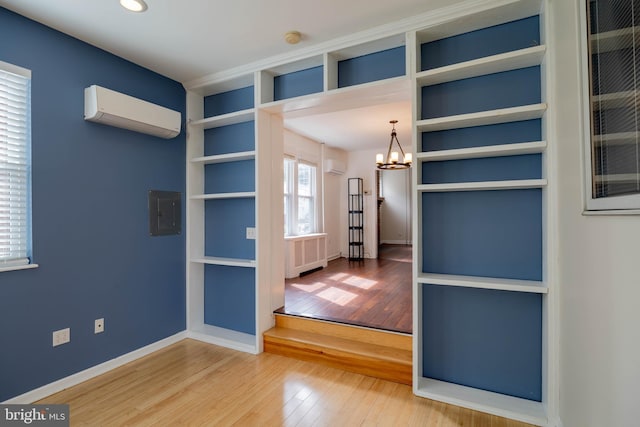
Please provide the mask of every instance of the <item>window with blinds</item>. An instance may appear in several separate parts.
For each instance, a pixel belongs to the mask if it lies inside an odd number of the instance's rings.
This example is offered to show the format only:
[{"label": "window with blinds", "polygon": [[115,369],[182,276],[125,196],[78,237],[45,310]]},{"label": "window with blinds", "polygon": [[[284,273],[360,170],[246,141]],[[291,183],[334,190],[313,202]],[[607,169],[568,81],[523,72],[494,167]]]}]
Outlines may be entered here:
[{"label": "window with blinds", "polygon": [[30,193],[30,71],[0,62],[0,269],[9,267],[29,264],[30,252]]},{"label": "window with blinds", "polygon": [[316,210],[317,206],[316,199],[317,188],[316,175],[317,166],[290,158],[284,158],[284,201],[285,223],[285,236],[296,236],[311,234],[317,232],[316,221]]},{"label": "window with blinds", "polygon": [[640,75],[640,0],[586,0],[586,30],[588,54],[590,137],[588,169],[590,173],[587,208],[594,210],[623,209],[640,209],[640,123],[638,94]]}]

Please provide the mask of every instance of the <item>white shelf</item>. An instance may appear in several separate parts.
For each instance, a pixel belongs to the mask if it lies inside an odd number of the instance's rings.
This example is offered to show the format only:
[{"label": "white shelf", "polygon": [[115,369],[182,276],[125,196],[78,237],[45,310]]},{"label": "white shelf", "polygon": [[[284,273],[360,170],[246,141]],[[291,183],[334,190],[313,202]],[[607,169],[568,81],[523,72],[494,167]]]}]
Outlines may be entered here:
[{"label": "white shelf", "polygon": [[640,42],[640,27],[629,27],[601,33],[594,34],[590,36],[591,48],[592,53],[602,53],[632,47]]},{"label": "white shelf", "polygon": [[333,112],[337,110],[346,110],[367,107],[372,105],[406,101],[411,101],[410,89],[411,81],[406,75],[352,86],[328,90],[321,92],[261,104],[260,109],[273,113],[280,114],[287,113],[287,117],[295,118],[298,114],[303,116]]},{"label": "white shelf", "polygon": [[542,153],[546,149],[547,145],[546,141],[538,141],[534,142],[529,142],[508,144],[487,146],[458,149],[433,151],[417,153],[415,157],[419,160],[426,161],[442,161],[462,159],[508,156],[517,155]]},{"label": "white shelf", "polygon": [[540,45],[524,49],[477,59],[421,72],[416,75],[417,81],[419,86],[428,86],[458,80],[501,72],[515,70],[541,64],[546,48],[544,45]]},{"label": "white shelf", "polygon": [[190,199],[195,200],[205,200],[222,199],[245,198],[253,198],[257,195],[255,192],[231,192],[227,193],[216,193],[196,195],[191,196]]},{"label": "white shelf", "polygon": [[257,354],[256,336],[227,329],[205,324],[202,324],[190,329],[187,334],[189,338],[195,339],[201,341],[248,353]]},{"label": "white shelf", "polygon": [[534,293],[547,293],[548,289],[543,282],[526,280],[507,279],[443,274],[427,273],[422,273],[418,275],[417,283],[437,285],[488,289],[510,291]]},{"label": "white shelf", "polygon": [[452,129],[486,125],[534,119],[541,118],[546,110],[546,103],[492,110],[437,118],[421,120],[417,122],[417,131],[424,132]]},{"label": "white shelf", "polygon": [[547,425],[548,420],[545,410],[544,405],[540,402],[514,397],[432,379],[424,378],[418,378],[418,385],[414,387],[416,395],[471,409],[536,425]]},{"label": "white shelf", "polygon": [[229,258],[219,257],[209,257],[205,256],[203,257],[195,258],[190,260],[191,262],[204,264],[217,265],[254,268],[256,265],[256,260],[246,259]]},{"label": "white shelf", "polygon": [[433,184],[422,184],[417,186],[417,191],[422,192],[444,192],[467,191],[496,190],[527,189],[546,187],[547,183],[547,179],[531,179],[529,180],[493,181],[453,183]]},{"label": "white shelf", "polygon": [[591,100],[593,109],[597,111],[601,110],[625,107],[633,107],[637,105],[638,101],[638,91],[625,91],[623,92],[610,93],[593,96]]},{"label": "white shelf", "polygon": [[640,175],[633,173],[628,174],[617,174],[595,175],[593,180],[597,183],[610,184],[622,184],[626,183],[631,184],[637,183],[640,179]]},{"label": "white shelf", "polygon": [[208,129],[246,122],[254,120],[255,113],[255,109],[251,109],[243,110],[225,114],[192,121],[188,124],[204,129]]},{"label": "white shelf", "polygon": [[597,145],[629,145],[637,143],[640,139],[640,132],[623,132],[621,133],[604,134],[598,135],[593,135],[592,138],[593,143]]},{"label": "white shelf", "polygon": [[199,157],[191,159],[191,163],[198,164],[211,164],[222,163],[255,159],[256,153],[255,151],[247,151],[243,152],[239,152],[217,155]]}]

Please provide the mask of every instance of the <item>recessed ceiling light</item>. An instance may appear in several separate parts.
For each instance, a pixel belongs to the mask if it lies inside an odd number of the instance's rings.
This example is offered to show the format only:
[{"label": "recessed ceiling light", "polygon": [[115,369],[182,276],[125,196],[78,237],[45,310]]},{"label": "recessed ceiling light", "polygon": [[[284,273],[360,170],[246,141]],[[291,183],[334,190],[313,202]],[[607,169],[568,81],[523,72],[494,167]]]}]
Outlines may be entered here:
[{"label": "recessed ceiling light", "polygon": [[125,8],[130,11],[135,12],[142,12],[146,10],[147,10],[147,4],[142,0],[120,0],[120,4]]}]

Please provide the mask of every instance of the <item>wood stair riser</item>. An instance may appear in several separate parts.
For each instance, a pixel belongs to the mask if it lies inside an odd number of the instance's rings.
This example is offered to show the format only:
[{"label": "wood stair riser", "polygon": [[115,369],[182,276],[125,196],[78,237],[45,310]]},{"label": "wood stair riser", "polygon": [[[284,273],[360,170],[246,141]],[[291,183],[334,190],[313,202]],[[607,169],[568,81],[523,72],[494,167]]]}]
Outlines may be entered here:
[{"label": "wood stair riser", "polygon": [[332,351],[318,347],[308,346],[298,346],[294,344],[281,342],[275,342],[265,339],[264,346],[264,351],[270,353],[312,362],[318,363],[335,368],[357,373],[394,382],[410,385],[412,384],[412,372],[411,365],[402,364],[384,361],[352,353],[336,351]]},{"label": "wood stair riser", "polygon": [[412,385],[412,337],[407,335],[358,327],[330,322],[277,314],[276,319],[276,327],[264,333],[264,351],[270,353],[318,363],[335,368],[408,385]]}]

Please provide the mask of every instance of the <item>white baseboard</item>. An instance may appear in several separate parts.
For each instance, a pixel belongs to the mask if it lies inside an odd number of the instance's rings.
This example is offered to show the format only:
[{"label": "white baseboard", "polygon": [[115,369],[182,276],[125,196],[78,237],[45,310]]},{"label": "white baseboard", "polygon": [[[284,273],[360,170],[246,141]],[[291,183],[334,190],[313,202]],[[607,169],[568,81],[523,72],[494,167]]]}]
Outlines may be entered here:
[{"label": "white baseboard", "polygon": [[380,244],[387,244],[406,245],[411,245],[411,242],[406,240],[381,240]]},{"label": "white baseboard", "polygon": [[329,255],[327,258],[328,261],[331,261],[337,259],[341,257],[341,253],[339,252],[332,255]]},{"label": "white baseboard", "polygon": [[187,332],[183,331],[176,334],[123,355],[66,377],[2,402],[4,404],[29,404],[61,391],[65,389],[76,385],[152,353],[187,338]]}]

